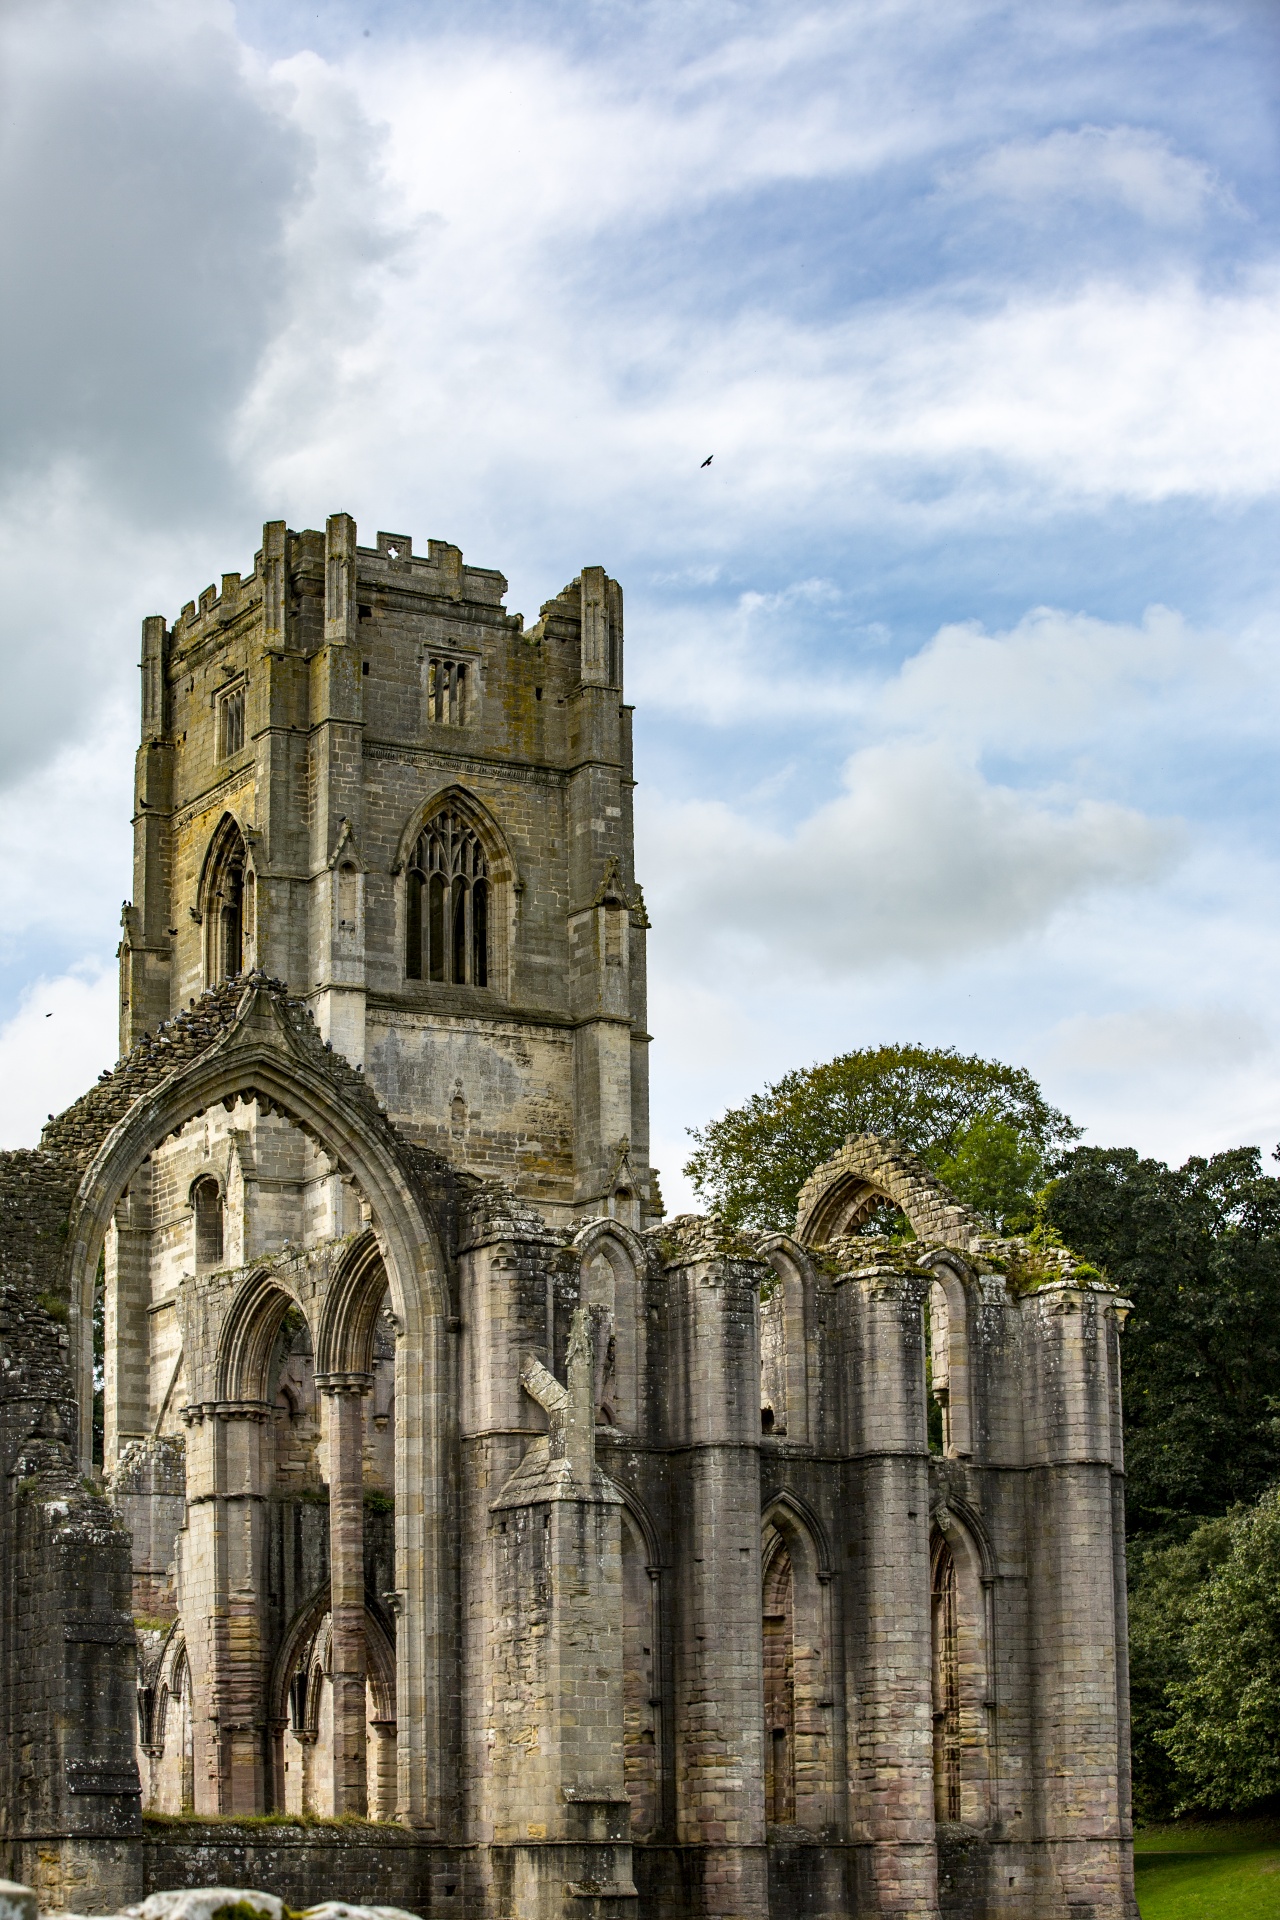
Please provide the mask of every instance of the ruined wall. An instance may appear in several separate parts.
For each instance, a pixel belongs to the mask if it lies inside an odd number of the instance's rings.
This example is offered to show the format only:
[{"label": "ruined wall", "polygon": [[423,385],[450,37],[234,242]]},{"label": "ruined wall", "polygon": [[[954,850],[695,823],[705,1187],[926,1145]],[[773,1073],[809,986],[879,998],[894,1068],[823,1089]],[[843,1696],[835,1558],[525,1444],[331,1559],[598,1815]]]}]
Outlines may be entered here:
[{"label": "ruined wall", "polygon": [[8,1877],[36,1886],[46,1907],[74,1907],[83,1897],[120,1905],[139,1891],[139,1783],[134,1757],[136,1662],[130,1591],[129,1536],[97,1487],[83,1482],[75,1462],[76,1401],[68,1359],[69,1304],[63,1256],[67,1209],[77,1181],[75,1171],[45,1153],[0,1154],[0,1445],[4,1476],[0,1502],[0,1853]]}]

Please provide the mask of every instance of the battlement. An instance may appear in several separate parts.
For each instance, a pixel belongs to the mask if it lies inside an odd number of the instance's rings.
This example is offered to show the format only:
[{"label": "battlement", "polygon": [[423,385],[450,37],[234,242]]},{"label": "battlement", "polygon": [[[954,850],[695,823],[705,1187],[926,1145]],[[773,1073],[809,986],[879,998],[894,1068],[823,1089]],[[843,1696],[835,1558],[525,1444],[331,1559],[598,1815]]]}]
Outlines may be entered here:
[{"label": "battlement", "polygon": [[[375,546],[356,546],[356,590],[403,592],[444,601],[497,610],[517,632],[524,630],[524,615],[508,613],[503,604],[509,582],[499,570],[467,565],[459,548],[447,541],[429,537],[426,554],[414,553],[412,535],[378,531]],[[267,546],[256,551],[250,576],[228,571],[185,604],[170,628],[172,643],[184,648],[231,625],[263,604],[267,558]],[[325,532],[314,529],[294,530],[272,522],[264,532],[275,533],[294,586],[323,591]],[[576,580],[558,597],[561,601],[581,584]],[[373,607],[366,601],[364,616],[369,617]]]}]

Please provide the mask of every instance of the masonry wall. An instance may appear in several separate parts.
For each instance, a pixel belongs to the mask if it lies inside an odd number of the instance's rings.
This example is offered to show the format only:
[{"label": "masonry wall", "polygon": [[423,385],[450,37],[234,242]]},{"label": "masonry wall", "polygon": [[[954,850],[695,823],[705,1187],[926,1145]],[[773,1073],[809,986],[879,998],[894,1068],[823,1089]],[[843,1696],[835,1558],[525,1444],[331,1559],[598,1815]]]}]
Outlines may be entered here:
[{"label": "masonry wall", "polygon": [[0,1155],[0,1439],[4,1472],[0,1498],[0,1854],[6,1876],[35,1886],[47,1908],[75,1907],[82,1899],[118,1906],[139,1892],[139,1784],[134,1754],[136,1655],[132,1620],[129,1535],[98,1488],[83,1483],[74,1462],[76,1407],[68,1359],[70,1306],[62,1256],[68,1206],[75,1187],[75,1172],[47,1154],[17,1152]]},{"label": "masonry wall", "polygon": [[[216,976],[209,857],[231,821],[246,847],[244,956],[310,998],[323,1033],[369,1072],[407,1132],[480,1173],[499,1173],[561,1220],[590,1204],[611,1212],[614,1189],[638,1224],[649,1196],[643,905],[633,869],[630,716],[622,701],[622,593],[598,568],[587,568],[528,628],[501,604],[506,582],[438,540],[419,556],[407,536],[379,535],[376,548],[356,547],[354,523],[338,514],[321,533],[268,524],[251,575],[225,574],[169,626],[157,616],[143,624],[143,738],[137,766],[134,899],[125,910],[121,996],[122,1045],[171,1017]],[[483,987],[411,979],[406,975],[406,867],[417,833],[434,808],[457,798],[480,825],[490,868],[489,979]],[[222,710],[231,696],[243,701],[243,742],[229,751]],[[436,703],[433,674],[465,674],[465,698]]]}]

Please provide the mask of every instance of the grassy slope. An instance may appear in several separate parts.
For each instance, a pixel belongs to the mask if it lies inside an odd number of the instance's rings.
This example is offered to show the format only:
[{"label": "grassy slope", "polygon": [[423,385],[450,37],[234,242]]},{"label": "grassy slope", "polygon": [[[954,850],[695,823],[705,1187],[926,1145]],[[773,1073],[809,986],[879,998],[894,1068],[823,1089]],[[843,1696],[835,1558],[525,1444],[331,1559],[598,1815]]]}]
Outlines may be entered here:
[{"label": "grassy slope", "polygon": [[1143,1829],[1135,1838],[1137,1893],[1143,1920],[1280,1920],[1280,1821],[1271,1819],[1200,1824],[1187,1823]]}]

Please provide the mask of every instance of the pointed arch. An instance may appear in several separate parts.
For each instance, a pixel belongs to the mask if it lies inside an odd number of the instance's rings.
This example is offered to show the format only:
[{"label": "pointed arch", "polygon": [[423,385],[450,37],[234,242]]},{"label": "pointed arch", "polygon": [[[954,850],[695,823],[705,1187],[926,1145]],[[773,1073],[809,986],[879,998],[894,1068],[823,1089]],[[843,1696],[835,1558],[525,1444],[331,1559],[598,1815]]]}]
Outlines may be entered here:
[{"label": "pointed arch", "polygon": [[212,986],[252,970],[256,940],[256,883],[245,834],[232,812],[223,815],[210,840],[203,863],[197,891],[196,909],[204,929],[204,983]]},{"label": "pointed arch", "polygon": [[445,1525],[454,1414],[453,1351],[445,1326],[453,1307],[442,1240],[418,1163],[352,1069],[328,1054],[283,993],[259,978],[247,982],[232,1024],[205,1050],[150,1087],[104,1135],[86,1169],[70,1213],[65,1253],[72,1304],[71,1328],[80,1394],[82,1459],[92,1459],[92,1295],[98,1258],[117,1200],[153,1149],[218,1101],[253,1100],[293,1121],[354,1182],[368,1203],[394,1315],[403,1331],[396,1350],[397,1433],[395,1502],[396,1584],[403,1595],[398,1644],[397,1686],[415,1710],[401,1714],[399,1803],[408,1819],[420,1823],[444,1820],[453,1790],[452,1701],[435,1651],[449,1640],[455,1566]]},{"label": "pointed arch", "polygon": [[190,1678],[184,1629],[180,1619],[170,1627],[154,1672],[150,1735],[147,1745],[146,1811],[177,1814],[192,1810],[194,1794],[194,1756],[192,1742],[192,1708]]},{"label": "pointed arch", "polygon": [[224,1255],[225,1197],[223,1183],[215,1173],[204,1171],[191,1182],[188,1200],[192,1215],[195,1268],[197,1272],[215,1270],[222,1266]]},{"label": "pointed arch", "polygon": [[832,1627],[830,1610],[831,1566],[825,1531],[807,1503],[788,1489],[773,1496],[762,1517],[762,1601],[764,1658],[766,1799],[768,1822],[818,1831],[831,1825],[836,1801],[836,1758],[834,1749]]},{"label": "pointed arch", "polygon": [[808,1502],[792,1488],[784,1487],[773,1493],[764,1510],[762,1524],[798,1531],[805,1537],[812,1555],[815,1576],[821,1581],[831,1580],[834,1569],[827,1531],[816,1512]]},{"label": "pointed arch", "polygon": [[346,1252],[327,1289],[316,1340],[315,1363],[317,1377],[341,1373],[374,1374],[374,1339],[377,1319],[388,1289],[387,1271],[376,1233],[370,1228],[361,1233]]},{"label": "pointed arch", "polygon": [[603,1306],[610,1319],[610,1337],[602,1377],[597,1383],[597,1415],[604,1423],[630,1431],[638,1430],[642,1422],[645,1388],[646,1359],[644,1285],[648,1262],[644,1243],[628,1226],[609,1217],[586,1222],[571,1242],[579,1264],[580,1303]]},{"label": "pointed arch", "polygon": [[268,1271],[262,1270],[250,1275],[237,1292],[223,1324],[216,1363],[216,1396],[222,1402],[259,1403],[265,1408],[273,1403],[274,1381],[270,1378],[272,1360],[281,1328],[290,1311],[303,1313],[299,1300]]},{"label": "pointed arch", "polygon": [[992,1583],[985,1570],[990,1550],[976,1517],[967,1511],[963,1520],[950,1502],[942,1502],[931,1515],[930,1568],[935,1814],[940,1823],[985,1828],[991,1820],[995,1786],[991,1691],[997,1669],[993,1644]]},{"label": "pointed arch", "polygon": [[807,1246],[820,1246],[856,1229],[878,1203],[885,1198],[901,1209],[919,1238],[976,1252],[992,1231],[985,1221],[948,1191],[919,1156],[895,1141],[865,1133],[848,1139],[840,1152],[813,1172],[798,1199],[796,1237]]},{"label": "pointed arch", "polygon": [[652,1838],[661,1823],[664,1729],[660,1680],[662,1665],[660,1592],[650,1544],[631,1502],[624,1497],[621,1519],[621,1548],[624,1788],[631,1806],[632,1835],[639,1840]]},{"label": "pointed arch", "polygon": [[[283,1726],[290,1718],[290,1683],[304,1656],[310,1657],[311,1644],[325,1627],[330,1609],[330,1584],[326,1579],[295,1612],[272,1666],[268,1690],[268,1714],[270,1724]],[[376,1713],[381,1718],[394,1720],[396,1711],[395,1645],[377,1610],[366,1603],[365,1622],[369,1658],[368,1679]],[[327,1667],[328,1642],[315,1648],[320,1664]]]},{"label": "pointed arch", "polygon": [[970,1328],[973,1279],[970,1268],[957,1255],[940,1251],[928,1254],[917,1264],[930,1275],[929,1318],[931,1390],[942,1411],[944,1455],[967,1459],[974,1449]]},{"label": "pointed arch", "polygon": [[772,1302],[761,1301],[762,1425],[767,1407],[773,1414],[772,1431],[796,1443],[807,1444],[811,1439],[808,1373],[808,1349],[816,1319],[817,1276],[812,1262],[802,1245],[786,1234],[770,1234],[758,1241],[758,1250],[777,1276],[776,1341],[766,1339],[765,1316]]},{"label": "pointed arch", "polygon": [[476,987],[504,995],[508,992],[514,904],[521,887],[510,845],[491,812],[468,789],[454,783],[437,790],[414,811],[402,832],[392,870],[397,879],[399,943],[406,981]]}]

